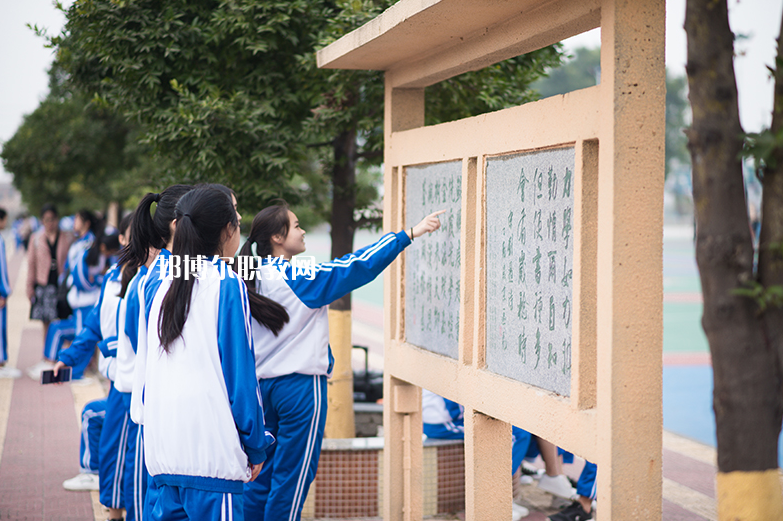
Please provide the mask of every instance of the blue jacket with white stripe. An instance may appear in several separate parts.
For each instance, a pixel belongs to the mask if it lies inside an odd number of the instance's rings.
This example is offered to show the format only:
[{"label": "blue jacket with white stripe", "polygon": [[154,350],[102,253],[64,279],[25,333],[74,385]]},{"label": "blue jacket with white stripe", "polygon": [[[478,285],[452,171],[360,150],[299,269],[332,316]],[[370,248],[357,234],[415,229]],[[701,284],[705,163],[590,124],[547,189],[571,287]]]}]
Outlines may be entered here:
[{"label": "blue jacket with white stripe", "polygon": [[330,353],[327,308],[329,304],[373,280],[410,244],[411,240],[405,231],[397,233],[388,233],[375,243],[343,257],[302,270],[288,262],[277,259],[263,259],[261,265],[255,272],[256,291],[284,306],[290,319],[277,336],[253,319],[253,332],[256,360],[256,374],[259,379],[276,377],[291,374],[330,375],[333,359]]},{"label": "blue jacket with white stripe", "polygon": [[109,379],[114,380],[116,368],[115,362],[117,343],[117,315],[120,299],[118,295],[121,284],[121,268],[115,264],[104,276],[98,301],[85,319],[83,329],[75,339],[69,348],[64,350],[58,355],[58,359],[68,366],[73,367],[83,360],[92,356],[96,343],[100,349],[103,359],[99,365],[101,373]]}]

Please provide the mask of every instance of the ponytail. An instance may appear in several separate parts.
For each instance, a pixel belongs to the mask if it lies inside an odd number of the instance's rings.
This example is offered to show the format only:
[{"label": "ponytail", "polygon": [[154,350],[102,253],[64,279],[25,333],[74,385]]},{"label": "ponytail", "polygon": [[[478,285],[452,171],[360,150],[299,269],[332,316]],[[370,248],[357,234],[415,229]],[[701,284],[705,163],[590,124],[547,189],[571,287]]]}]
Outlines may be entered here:
[{"label": "ponytail", "polygon": [[[238,222],[231,198],[221,191],[214,188],[205,187],[195,189],[184,195],[179,201],[176,207],[177,231],[174,238],[172,255],[196,257],[200,255],[211,256],[218,253],[223,239],[223,233],[227,224],[237,227]],[[163,300],[157,326],[159,336],[163,350],[168,354],[173,342],[180,337],[189,313],[190,304],[195,277],[175,277]]]},{"label": "ponytail", "polygon": [[[149,193],[142,199],[132,217],[130,242],[120,255],[119,263],[127,267],[123,270],[122,285],[119,296],[124,297],[128,284],[137,271],[139,267],[147,262],[150,248],[161,249],[165,247],[171,237],[170,224],[175,218],[175,208],[178,201],[184,194],[193,189],[191,185],[172,185],[160,193]],[[152,203],[157,203],[154,216],[152,216]]]},{"label": "ponytail", "polygon": [[[253,220],[249,237],[240,250],[239,255],[249,257],[265,258],[272,253],[271,238],[275,235],[287,236],[289,228],[288,206],[283,200],[280,203],[266,208],[257,214]],[[244,279],[248,291],[251,313],[254,319],[260,324],[268,328],[276,337],[289,320],[289,315],[283,306],[265,296],[258,294],[248,279]],[[238,270],[238,266],[236,262],[233,269]]]}]

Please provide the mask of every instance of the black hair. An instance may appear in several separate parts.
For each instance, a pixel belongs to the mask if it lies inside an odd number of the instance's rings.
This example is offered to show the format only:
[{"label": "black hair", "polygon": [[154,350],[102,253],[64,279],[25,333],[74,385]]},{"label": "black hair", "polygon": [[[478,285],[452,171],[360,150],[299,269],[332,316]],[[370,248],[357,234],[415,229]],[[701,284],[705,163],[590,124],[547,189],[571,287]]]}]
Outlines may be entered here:
[{"label": "black hair", "polygon": [[256,244],[256,255],[262,259],[272,254],[272,237],[276,235],[281,235],[286,238],[289,232],[290,222],[288,214],[289,208],[286,202],[279,199],[276,204],[263,209],[253,219],[250,232],[247,240],[241,249],[239,254],[247,256],[253,255],[252,245]]},{"label": "black hair", "polygon": [[100,253],[100,244],[104,234],[104,228],[102,220],[98,219],[93,212],[87,209],[82,209],[76,212],[76,214],[83,221],[89,224],[90,230],[93,233],[94,237],[92,244],[88,250],[86,260],[88,266],[96,266],[98,262]]},{"label": "black hair", "polygon": [[4,208],[0,208],[0,220],[5,219],[7,216],[8,215],[6,210]]},{"label": "black hair", "polygon": [[43,217],[47,212],[51,212],[57,217],[59,217],[59,213],[56,206],[55,205],[50,203],[47,203],[42,206],[40,214]]},{"label": "black hair", "polygon": [[111,251],[116,251],[120,249],[119,232],[115,231],[114,232],[106,234],[101,238],[100,243],[104,246],[106,250]]},{"label": "black hair", "polygon": [[[253,257],[253,251],[252,244],[256,244],[256,254],[260,259],[272,254],[271,237],[278,234],[287,236],[289,228],[288,205],[280,199],[278,203],[266,208],[257,214],[253,220],[249,237],[240,250],[239,256]],[[269,298],[259,294],[255,291],[249,280],[244,279],[247,286],[252,317],[258,322],[272,331],[276,336],[285,324],[289,321],[289,316],[284,307]],[[238,262],[233,267],[238,271]]]},{"label": "black hair", "polygon": [[118,227],[119,235],[125,235],[127,231],[131,224],[133,215],[131,214],[127,214],[121,219]]},{"label": "black hair", "polygon": [[[120,296],[124,297],[128,284],[140,266],[147,261],[150,246],[157,249],[163,249],[169,241],[171,235],[170,224],[175,218],[175,210],[177,203],[182,196],[194,188],[190,185],[179,184],[170,186],[160,193],[148,193],[140,202],[132,217],[130,242],[120,255],[119,263],[127,267],[123,271]],[[154,217],[151,213],[151,207],[153,203],[157,203]]]},{"label": "black hair", "polygon": [[[225,230],[227,225],[238,227],[238,220],[230,197],[220,190],[208,187],[194,189],[181,198],[176,207],[177,231],[174,237],[172,255],[182,256],[187,255],[191,257],[217,255],[225,239]],[[163,300],[157,327],[163,350],[168,353],[172,343],[181,335],[188,315],[195,277],[175,277]]]}]

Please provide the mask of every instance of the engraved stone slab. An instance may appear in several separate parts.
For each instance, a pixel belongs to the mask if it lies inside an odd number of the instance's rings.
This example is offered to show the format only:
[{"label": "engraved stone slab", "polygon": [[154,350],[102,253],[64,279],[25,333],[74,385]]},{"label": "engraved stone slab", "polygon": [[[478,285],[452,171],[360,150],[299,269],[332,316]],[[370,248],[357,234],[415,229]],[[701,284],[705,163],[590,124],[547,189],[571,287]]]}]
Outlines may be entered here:
[{"label": "engraved stone slab", "polygon": [[407,342],[422,348],[454,358],[458,358],[458,343],[460,292],[460,252],[462,165],[461,161],[406,167],[406,227],[412,227],[427,215],[439,210],[448,210],[440,218],[441,228],[433,233],[416,239],[406,250],[405,275],[405,336]]},{"label": "engraved stone slab", "polygon": [[572,300],[574,175],[575,157],[573,147],[488,158],[486,162],[486,218],[487,228],[486,261],[486,318],[487,364],[490,371],[566,396],[570,396]]}]

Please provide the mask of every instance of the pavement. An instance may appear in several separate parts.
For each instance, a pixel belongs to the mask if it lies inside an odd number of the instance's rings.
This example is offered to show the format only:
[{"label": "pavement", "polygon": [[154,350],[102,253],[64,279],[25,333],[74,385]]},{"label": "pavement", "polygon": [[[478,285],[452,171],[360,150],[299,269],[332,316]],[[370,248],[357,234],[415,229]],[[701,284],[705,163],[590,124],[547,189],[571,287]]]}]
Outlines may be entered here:
[{"label": "pavement", "polygon": [[[663,519],[669,521],[716,520],[714,418],[711,411],[711,370],[706,340],[700,328],[701,300],[692,252],[692,238],[684,227],[668,227],[664,235],[664,336],[663,402],[664,418],[663,447]],[[86,386],[62,385],[42,386],[25,376],[16,380],[0,379],[0,520],[106,520],[106,511],[97,503],[97,492],[66,492],[61,483],[78,472],[79,431],[80,413],[85,402],[105,396],[105,384],[98,381]],[[16,288],[8,301],[8,321],[10,364],[24,370],[41,358],[43,341],[40,323],[28,320],[29,304],[24,294],[26,268],[23,253],[13,253],[9,259],[12,285]],[[354,293],[354,344],[369,346],[371,368],[382,369],[383,355],[382,278]],[[521,493],[532,510],[529,521],[541,521],[553,510],[552,498],[532,487],[524,487]],[[328,256],[328,235],[308,234],[308,250],[320,261]],[[357,247],[371,242],[376,235],[360,232],[357,237]],[[356,349],[353,361],[356,367],[364,367],[364,354]],[[578,465],[565,470],[573,476],[578,475]],[[463,519],[465,514],[459,514],[441,519]]]}]

